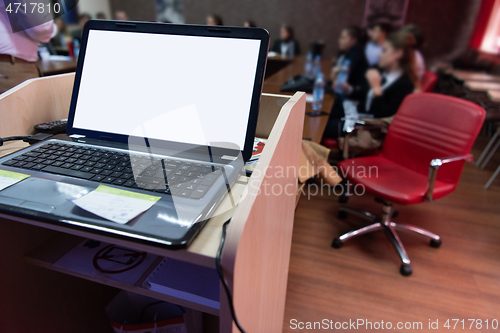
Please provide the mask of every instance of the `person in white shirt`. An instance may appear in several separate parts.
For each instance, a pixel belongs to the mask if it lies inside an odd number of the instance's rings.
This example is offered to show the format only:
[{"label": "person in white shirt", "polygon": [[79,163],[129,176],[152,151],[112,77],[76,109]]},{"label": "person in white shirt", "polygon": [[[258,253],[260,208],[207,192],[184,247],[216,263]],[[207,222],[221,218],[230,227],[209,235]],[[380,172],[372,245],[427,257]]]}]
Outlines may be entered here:
[{"label": "person in white shirt", "polygon": [[[47,43],[58,31],[50,17],[47,22],[25,30],[14,33],[10,24],[4,2],[0,2],[0,94],[21,83],[28,79],[40,76],[36,63],[38,59],[38,43]],[[21,16],[24,14],[15,14],[19,16],[19,20],[28,20],[28,18]]]},{"label": "person in white shirt", "polygon": [[389,23],[379,22],[372,25],[368,30],[368,34],[370,41],[366,44],[365,49],[365,55],[369,65],[371,67],[378,65],[379,61],[379,57],[382,52],[382,48],[385,41],[392,29],[392,27]]}]

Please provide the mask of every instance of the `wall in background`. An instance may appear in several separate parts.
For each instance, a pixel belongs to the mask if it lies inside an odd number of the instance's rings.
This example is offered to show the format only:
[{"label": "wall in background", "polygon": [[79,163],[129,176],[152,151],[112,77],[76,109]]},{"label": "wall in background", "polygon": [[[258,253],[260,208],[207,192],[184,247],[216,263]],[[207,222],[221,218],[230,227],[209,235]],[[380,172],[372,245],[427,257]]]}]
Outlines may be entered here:
[{"label": "wall in background", "polygon": [[[139,0],[141,1],[133,0],[135,1],[127,0],[109,0],[110,2],[112,14],[119,10],[125,11],[128,15],[130,20],[139,21],[156,21],[156,0]],[[80,0],[85,1],[87,0]]]},{"label": "wall in background", "polygon": [[420,26],[426,34],[427,42],[423,51],[425,57],[430,59],[439,57],[448,60],[458,57],[467,47],[475,24],[476,18],[479,12],[481,1],[473,0],[410,0],[407,18],[407,22],[411,22]]},{"label": "wall in background", "polygon": [[302,50],[307,50],[310,43],[315,40],[323,39],[326,43],[325,54],[331,56],[335,54],[337,49],[337,38],[342,27],[352,24],[362,24],[365,0],[311,0],[307,1],[301,0],[255,0],[251,1],[239,0],[206,0],[202,2],[195,0],[185,0],[186,23],[205,23],[206,14],[215,13],[220,15],[226,25],[242,26],[245,20],[253,19],[258,26],[266,28],[271,34],[272,43],[278,37],[281,24],[285,23],[294,27],[296,38],[300,43]]},{"label": "wall in background", "polygon": [[82,0],[78,2],[78,10],[80,14],[85,13],[89,14],[94,18],[95,18],[97,13],[102,12],[108,17],[106,18],[111,18],[112,16],[111,8],[109,0]]},{"label": "wall in background", "polygon": [[[322,39],[326,42],[325,55],[329,57],[335,55],[337,51],[337,39],[342,28],[349,25],[362,23],[365,5],[365,0],[250,0],[185,0],[185,15],[186,23],[197,24],[205,24],[207,14],[216,13],[222,17],[226,25],[242,26],[244,21],[250,19],[254,20],[258,26],[266,28],[270,33],[273,42],[279,34],[280,24],[287,23],[295,28],[296,36],[304,51],[312,41]],[[410,0],[407,17],[407,21],[417,24],[423,28],[427,35],[427,43],[423,51],[428,61],[436,58],[450,59],[459,55],[467,46],[481,2],[476,0]],[[128,0],[109,0],[112,12],[119,10],[125,10],[132,20],[154,21],[156,16],[155,11],[155,0],[132,1]]]}]

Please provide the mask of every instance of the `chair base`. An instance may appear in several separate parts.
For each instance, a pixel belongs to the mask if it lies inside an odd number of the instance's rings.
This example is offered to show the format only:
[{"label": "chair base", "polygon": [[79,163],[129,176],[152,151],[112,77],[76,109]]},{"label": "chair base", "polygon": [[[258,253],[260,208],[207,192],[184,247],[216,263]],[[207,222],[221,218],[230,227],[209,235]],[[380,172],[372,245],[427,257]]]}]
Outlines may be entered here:
[{"label": "chair base", "polygon": [[338,249],[342,247],[343,243],[348,240],[357,236],[380,230],[383,230],[398,254],[401,261],[400,273],[405,276],[412,275],[411,262],[405,249],[395,229],[410,231],[430,238],[430,246],[438,248],[441,244],[441,240],[439,236],[429,231],[415,226],[402,223],[397,223],[391,221],[395,212],[390,202],[383,202],[382,216],[380,218],[368,212],[353,208],[344,206],[340,206],[339,217],[346,217],[348,213],[355,215],[374,223],[368,225],[346,233],[339,237],[334,239],[331,246]]}]

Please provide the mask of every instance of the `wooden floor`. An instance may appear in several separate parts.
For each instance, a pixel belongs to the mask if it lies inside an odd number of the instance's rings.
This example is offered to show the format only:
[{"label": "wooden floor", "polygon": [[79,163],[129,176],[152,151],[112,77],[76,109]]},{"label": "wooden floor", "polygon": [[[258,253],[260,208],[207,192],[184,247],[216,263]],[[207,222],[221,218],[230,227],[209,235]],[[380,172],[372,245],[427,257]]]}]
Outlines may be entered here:
[{"label": "wooden floor", "polygon": [[[486,329],[484,320],[482,331],[470,326],[468,319],[500,320],[500,176],[487,191],[483,187],[500,162],[498,153],[484,171],[469,162],[466,166],[457,189],[454,193],[431,204],[427,203],[409,206],[396,206],[400,213],[394,220],[420,226],[436,233],[442,237],[442,245],[439,249],[431,248],[426,239],[420,236],[401,232],[400,236],[412,261],[413,275],[405,277],[399,274],[399,258],[382,232],[362,236],[347,242],[338,250],[331,247],[332,238],[366,223],[352,215],[345,220],[338,220],[337,215],[339,205],[334,195],[321,195],[310,198],[302,197],[296,212],[284,322],[284,332],[315,331],[298,329],[291,321],[302,322],[318,322],[324,319],[340,322],[361,319],[373,322],[390,321],[394,326],[399,322],[422,322],[422,330],[401,330],[429,332],[429,321],[439,320],[439,331],[458,332],[500,332],[500,327],[496,330]],[[369,194],[361,197],[351,197],[349,205],[378,213],[382,207]],[[456,330],[442,328],[447,319],[464,319],[465,330],[458,324]],[[487,138],[480,136],[472,152],[477,157],[486,144]],[[362,326],[356,332],[375,332]],[[451,329],[455,323],[450,320]]]}]

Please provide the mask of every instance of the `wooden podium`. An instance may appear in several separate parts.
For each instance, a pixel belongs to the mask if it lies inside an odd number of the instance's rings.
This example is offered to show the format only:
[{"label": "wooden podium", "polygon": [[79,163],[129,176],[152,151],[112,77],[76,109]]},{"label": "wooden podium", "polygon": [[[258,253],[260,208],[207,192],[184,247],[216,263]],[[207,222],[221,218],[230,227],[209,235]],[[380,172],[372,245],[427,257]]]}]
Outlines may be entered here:
[{"label": "wooden podium", "polygon": [[[5,256],[16,257],[24,256],[28,263],[110,286],[167,301],[199,311],[219,316],[220,332],[238,332],[232,320],[224,288],[220,288],[220,308],[210,307],[170,295],[151,291],[143,286],[143,282],[158,265],[160,258],[144,271],[140,279],[134,284],[119,283],[111,279],[99,279],[76,272],[54,267],[54,263],[85,238],[101,241],[149,253],[215,269],[215,256],[220,242],[223,223],[232,216],[222,256],[222,267],[233,296],[235,310],[241,324],[247,332],[282,332],[292,232],[297,188],[298,170],[305,110],[305,93],[297,93],[292,96],[262,94],[256,137],[267,138],[267,143],[251,177],[241,177],[232,191],[233,198],[225,198],[216,212],[189,247],[182,250],[171,250],[117,239],[110,235],[98,235],[88,231],[70,229],[62,225],[53,225],[40,221],[0,214],[0,224],[1,232],[7,240],[1,246],[0,262]],[[0,137],[31,134],[34,124],[67,118],[75,73],[61,75],[29,80],[0,96]],[[1,318],[5,315],[0,312],[0,322],[23,324],[21,318],[30,318],[29,308],[43,308],[50,299],[44,299],[44,290],[48,288],[53,293],[57,293],[57,286],[51,286],[51,280],[37,276],[22,276],[24,264],[16,263],[18,269],[4,273],[1,282],[10,285],[9,290],[0,293],[3,303],[11,303],[9,318]],[[19,142],[7,142],[0,150],[0,156],[15,151],[27,145]],[[26,302],[32,302],[27,309],[10,300],[23,297]],[[15,246],[17,236],[31,240],[22,247]],[[27,292],[24,287],[28,282],[38,287],[35,291]],[[46,315],[36,317],[41,321],[52,316]],[[50,323],[41,323],[39,327],[51,327]],[[23,235],[15,230],[22,224]],[[60,322],[60,329],[69,328]],[[56,295],[51,299],[56,300],[61,298]],[[240,202],[235,206],[230,202]]]}]

